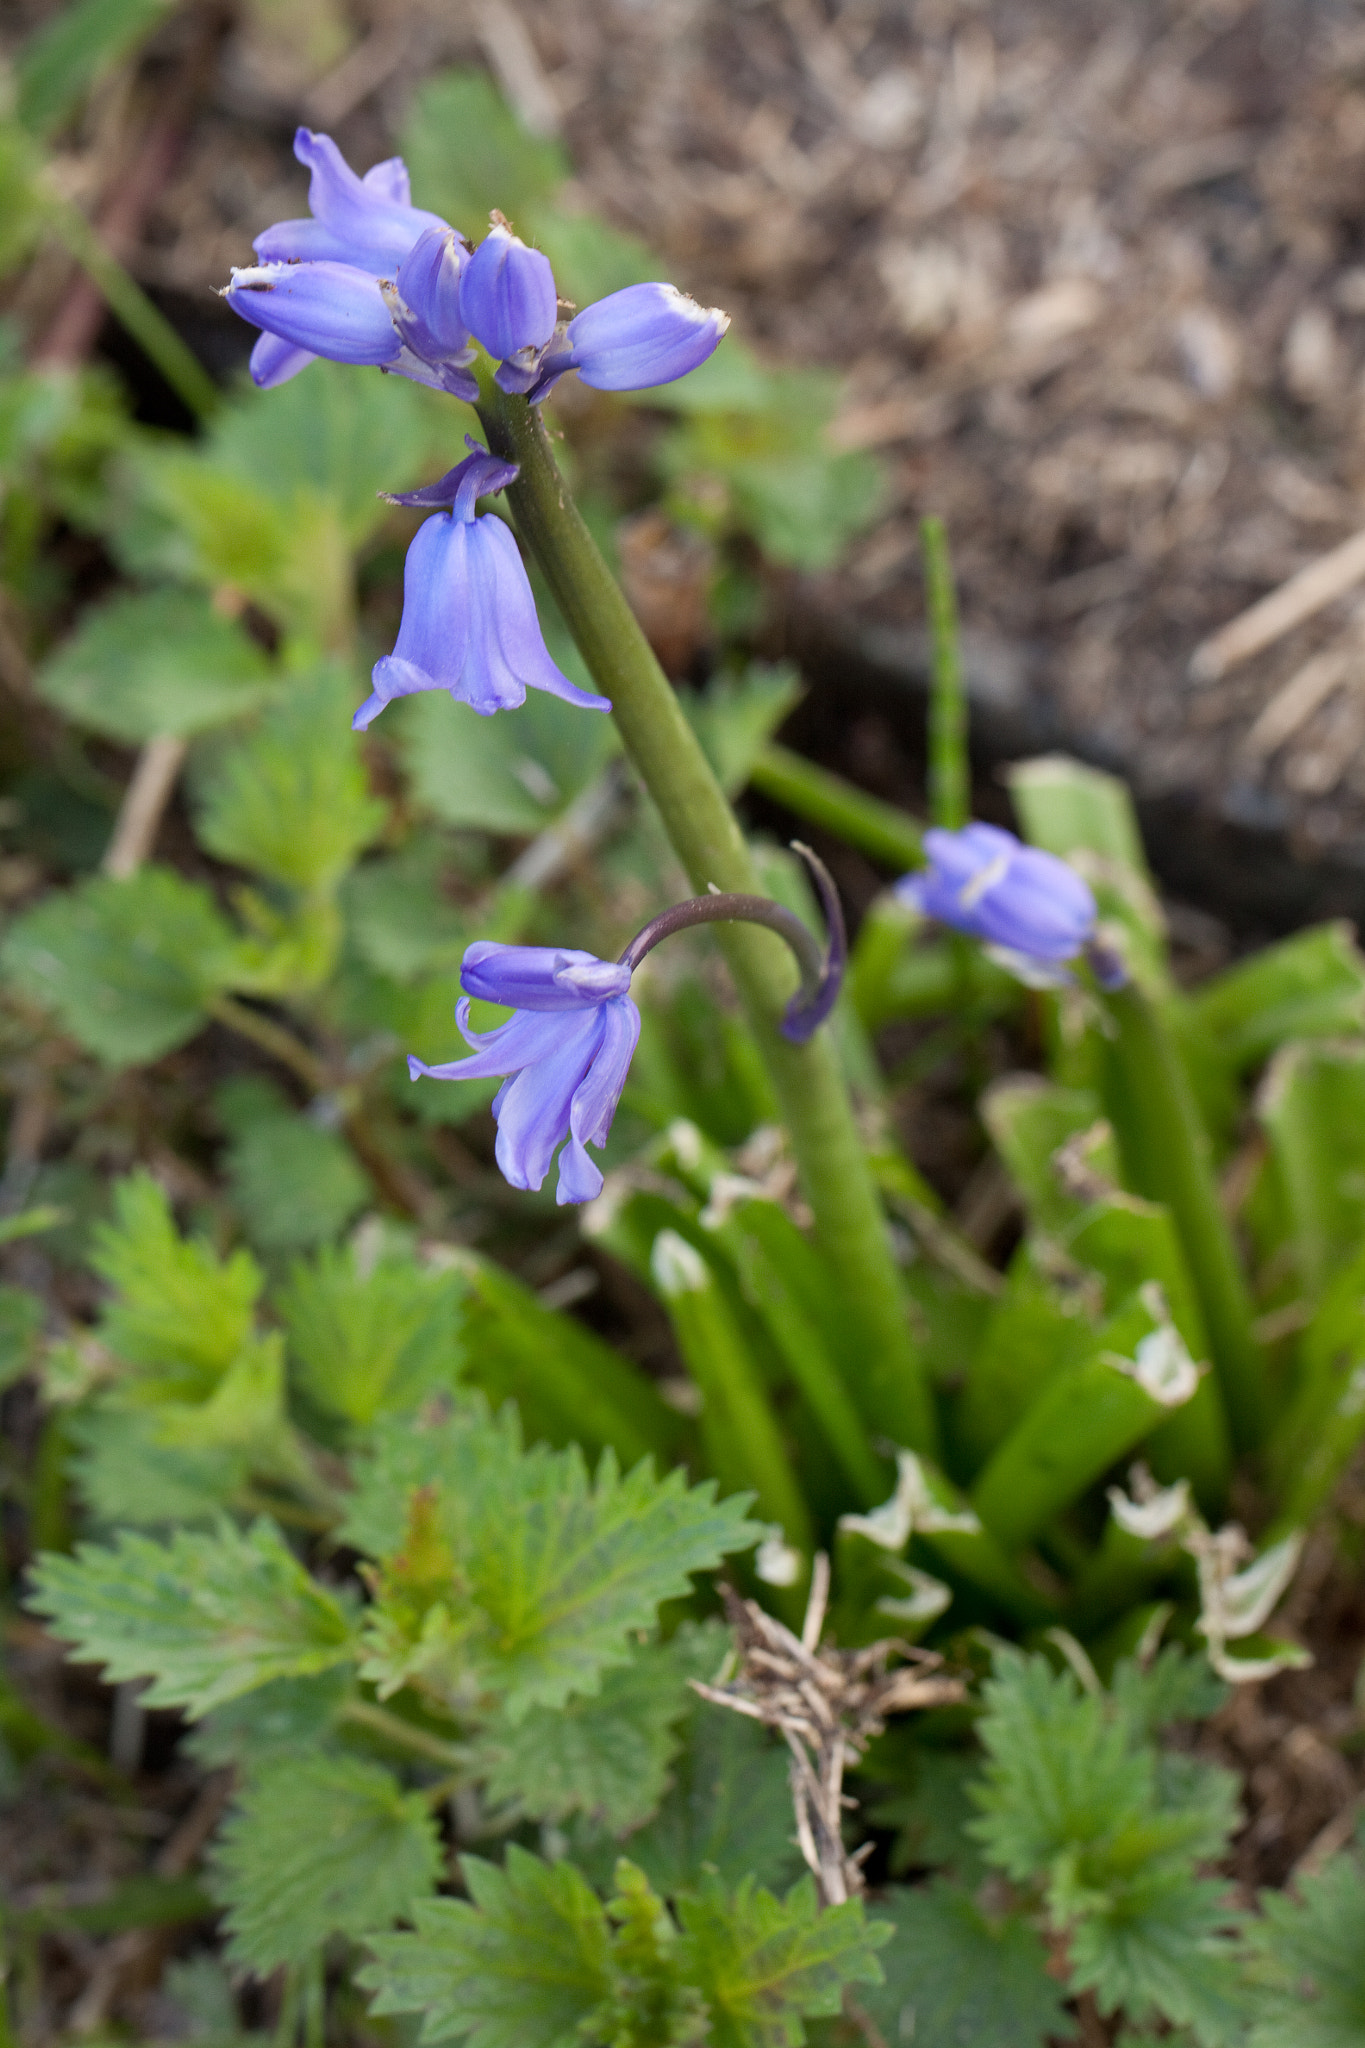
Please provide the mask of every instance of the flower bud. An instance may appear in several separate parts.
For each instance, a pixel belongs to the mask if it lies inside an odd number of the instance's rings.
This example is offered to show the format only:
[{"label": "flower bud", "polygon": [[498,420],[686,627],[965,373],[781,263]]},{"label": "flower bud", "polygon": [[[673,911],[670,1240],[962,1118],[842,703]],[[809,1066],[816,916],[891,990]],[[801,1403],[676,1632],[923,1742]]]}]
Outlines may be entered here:
[{"label": "flower bud", "polygon": [[296,264],[270,264],[232,271],[232,282],[222,295],[237,314],[291,346],[341,362],[370,365],[389,363],[399,354],[400,343],[378,282],[364,272],[342,263],[320,261]]},{"label": "flower bud", "polygon": [[543,347],[553,336],[557,318],[557,298],[552,268],[544,254],[527,246],[504,226],[496,223],[465,266],[460,284],[460,310],[463,321],[492,357],[505,360]]},{"label": "flower bud", "polygon": [[695,369],[711,355],[729,326],[729,316],[718,308],[706,309],[668,283],[644,283],[626,288],[592,304],[571,321],[567,331],[573,362],[583,382],[597,389],[617,391],[644,389],[671,382]]}]

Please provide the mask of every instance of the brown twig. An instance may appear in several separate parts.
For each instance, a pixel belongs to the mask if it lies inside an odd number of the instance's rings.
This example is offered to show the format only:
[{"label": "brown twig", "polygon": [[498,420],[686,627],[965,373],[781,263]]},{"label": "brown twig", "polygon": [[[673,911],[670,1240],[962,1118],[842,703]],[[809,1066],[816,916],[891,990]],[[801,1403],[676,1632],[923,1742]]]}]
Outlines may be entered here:
[{"label": "brown twig", "polygon": [[816,1559],[801,1638],[756,1604],[723,1587],[726,1610],[737,1639],[740,1669],[730,1681],[715,1686],[692,1682],[700,1696],[780,1731],[791,1753],[790,1778],[798,1843],[825,1905],[839,1904],[865,1889],[860,1865],[869,1845],[850,1855],[843,1845],[844,1773],[893,1714],[961,1700],[964,1692],[958,1680],[941,1675],[942,1658],[892,1639],[845,1651],[821,1645],[829,1587],[829,1560],[822,1552]]}]

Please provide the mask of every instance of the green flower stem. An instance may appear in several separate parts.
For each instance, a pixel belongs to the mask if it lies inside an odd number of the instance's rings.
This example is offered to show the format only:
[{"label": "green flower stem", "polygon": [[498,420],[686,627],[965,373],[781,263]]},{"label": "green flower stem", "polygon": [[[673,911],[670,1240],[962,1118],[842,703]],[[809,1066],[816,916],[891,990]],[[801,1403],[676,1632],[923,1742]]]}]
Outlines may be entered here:
[{"label": "green flower stem", "polygon": [[1251,1304],[1231,1232],[1219,1200],[1206,1133],[1178,1052],[1153,1003],[1134,983],[1103,998],[1114,1035],[1104,1041],[1103,1071],[1105,1106],[1117,1136],[1125,1171],[1137,1192],[1168,1207],[1179,1232],[1203,1314],[1237,1449],[1255,1449],[1265,1440],[1268,1392],[1264,1357],[1253,1333]]},{"label": "green flower stem", "polygon": [[[695,889],[755,892],[759,884],[742,833],[710,765],[629,606],[596,547],[562,479],[537,410],[490,387],[480,409],[491,449],[521,468],[507,494],[520,534],[536,557],[599,689],[609,697],[628,753],[657,807],[675,852]],[[718,938],[779,1099],[819,1241],[837,1276],[842,1310],[858,1330],[864,1368],[853,1391],[868,1425],[909,1447],[932,1448],[936,1430],[926,1374],[913,1341],[889,1237],[829,1033],[821,1030],[803,1047],[783,1039],[777,1025],[794,983],[794,968],[780,940],[759,927],[719,926]]]},{"label": "green flower stem", "polygon": [[929,795],[932,823],[941,829],[958,830],[967,824],[970,813],[970,774],[967,747],[967,713],[959,641],[957,605],[945,530],[939,517],[925,517],[920,529],[926,599],[931,641],[931,679],[929,713]]},{"label": "green flower stem", "polygon": [[194,416],[206,420],[218,406],[221,396],[216,385],[166,318],[123,266],[104,247],[95,229],[77,207],[49,193],[45,202],[45,216],[56,238],[85,271],[117,319]]},{"label": "green flower stem", "polygon": [[892,805],[878,799],[787,748],[771,741],[761,751],[750,769],[749,785],[811,823],[825,828],[873,858],[899,871],[922,865],[922,828],[914,818]]}]

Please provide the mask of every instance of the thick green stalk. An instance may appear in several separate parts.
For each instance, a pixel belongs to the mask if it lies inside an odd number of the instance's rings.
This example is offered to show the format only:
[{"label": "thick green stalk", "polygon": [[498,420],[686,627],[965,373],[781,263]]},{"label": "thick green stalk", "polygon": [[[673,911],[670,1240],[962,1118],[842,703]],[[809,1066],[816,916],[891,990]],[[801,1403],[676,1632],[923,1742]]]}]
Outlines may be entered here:
[{"label": "thick green stalk", "polygon": [[1105,1105],[1116,1134],[1127,1175],[1137,1192],[1168,1206],[1179,1233],[1205,1321],[1235,1443],[1240,1450],[1256,1448],[1264,1441],[1267,1417],[1266,1362],[1253,1334],[1250,1300],[1231,1232],[1218,1196],[1207,1138],[1179,1053],[1152,1002],[1133,983],[1103,998],[1114,1032],[1105,1042],[1104,1077]]},{"label": "thick green stalk", "polygon": [[[657,807],[671,843],[695,890],[755,891],[759,884],[739,824],[637,621],[581,518],[558,469],[537,410],[491,389],[480,409],[492,450],[521,468],[507,495],[521,536],[535,555],[599,689],[609,697],[628,753]],[[778,1096],[819,1241],[836,1274],[843,1314],[857,1327],[865,1366],[853,1392],[869,1425],[908,1447],[932,1449],[936,1431],[927,1378],[912,1338],[884,1219],[831,1039],[823,1029],[801,1047],[784,1040],[777,1026],[796,976],[783,942],[759,927],[736,924],[718,927],[718,938]]]},{"label": "thick green stalk", "polygon": [[955,831],[966,825],[970,814],[970,775],[967,751],[967,713],[959,642],[957,605],[945,530],[939,517],[924,517],[920,529],[927,608],[931,642],[931,682],[929,712],[929,808],[934,826]]}]

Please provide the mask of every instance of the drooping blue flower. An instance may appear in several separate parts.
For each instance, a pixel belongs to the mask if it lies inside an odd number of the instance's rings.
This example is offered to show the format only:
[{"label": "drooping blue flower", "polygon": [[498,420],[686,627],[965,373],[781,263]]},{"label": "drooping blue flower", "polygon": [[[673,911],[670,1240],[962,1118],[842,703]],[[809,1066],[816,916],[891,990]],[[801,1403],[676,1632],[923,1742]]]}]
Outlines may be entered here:
[{"label": "drooping blue flower", "polygon": [[380,658],[372,672],[372,693],[354,714],[353,727],[363,731],[390,700],[423,691],[442,688],[483,715],[522,705],[528,688],[539,689],[585,709],[610,710],[610,699],[583,691],[557,668],[546,649],[524,565],[509,527],[495,515],[475,513],[478,497],[501,490],[517,476],[517,466],[500,462],[470,439],[471,454],[436,484],[393,498],[393,502],[416,507],[450,507],[424,522],[410,546],[405,565],[403,614],[393,654]]},{"label": "drooping blue flower", "polygon": [[[584,1147],[605,1145],[639,1034],[640,1013],[629,995],[631,969],[578,950],[519,946],[479,940],[466,949],[460,978],[466,994],[455,1010],[458,1027],[473,1051],[468,1058],[432,1067],[410,1056],[410,1078],[463,1079],[507,1077],[492,1106],[498,1129],[495,1151],[499,1167],[512,1187],[539,1190],[561,1143],[556,1199],[560,1205],[590,1201],[601,1192],[604,1178]],[[469,1029],[470,998],[475,997],[514,1007],[513,1018],[485,1034]]]},{"label": "drooping blue flower", "polygon": [[1056,971],[1093,945],[1097,915],[1095,900],[1087,884],[1066,862],[1044,851],[1024,845],[1012,832],[976,821],[959,831],[931,830],[923,836],[928,870],[907,875],[895,886],[898,894],[928,915],[1000,950],[1012,964],[1041,968],[1043,979],[1067,979]]}]

